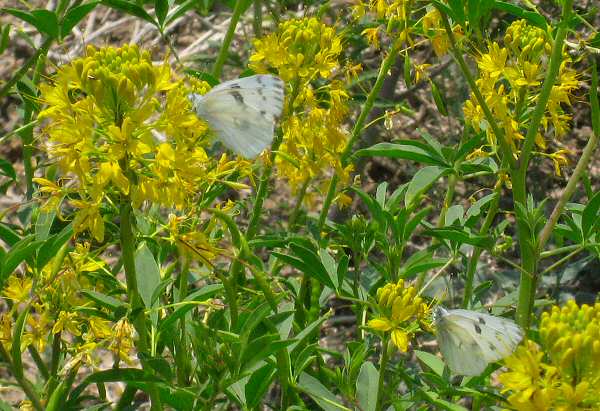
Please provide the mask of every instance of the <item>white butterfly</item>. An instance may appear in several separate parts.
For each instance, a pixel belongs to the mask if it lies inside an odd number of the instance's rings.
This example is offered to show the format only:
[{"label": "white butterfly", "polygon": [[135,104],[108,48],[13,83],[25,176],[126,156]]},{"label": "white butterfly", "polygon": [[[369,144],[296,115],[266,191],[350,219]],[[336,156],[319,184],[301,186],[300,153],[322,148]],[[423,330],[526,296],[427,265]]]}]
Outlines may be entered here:
[{"label": "white butterfly", "polygon": [[277,118],[281,115],[284,98],[283,82],[277,77],[270,75],[256,75],[222,83],[213,88],[205,96],[193,93],[189,95],[194,110],[199,117],[207,122],[218,138],[224,145],[238,154],[248,158],[254,158],[272,143],[274,132],[274,124]]},{"label": "white butterfly", "polygon": [[509,356],[523,338],[523,332],[515,322],[507,319],[464,309],[447,310],[439,306],[435,310],[434,318],[437,334],[437,340],[445,361],[451,370],[456,374],[468,376],[479,375],[484,371],[488,364]]}]

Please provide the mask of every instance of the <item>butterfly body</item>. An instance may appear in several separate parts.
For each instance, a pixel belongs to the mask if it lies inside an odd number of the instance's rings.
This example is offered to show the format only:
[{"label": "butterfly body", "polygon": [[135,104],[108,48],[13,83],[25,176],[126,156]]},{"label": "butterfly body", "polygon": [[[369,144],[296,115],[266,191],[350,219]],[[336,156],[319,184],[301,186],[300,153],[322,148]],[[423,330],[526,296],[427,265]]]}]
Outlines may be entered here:
[{"label": "butterfly body", "polygon": [[479,375],[484,371],[488,364],[497,361],[510,355],[522,339],[524,334],[517,324],[510,320],[474,311],[461,309],[449,310],[439,306],[436,309],[434,319],[437,331],[437,340],[445,361],[453,372],[457,374],[469,376]]},{"label": "butterfly body", "polygon": [[189,97],[194,110],[199,117],[207,122],[218,138],[226,147],[247,158],[254,158],[268,146],[273,140],[275,123],[282,111],[284,98],[283,82],[277,77],[269,75],[257,75],[224,82],[218,85],[204,95],[192,93]]}]

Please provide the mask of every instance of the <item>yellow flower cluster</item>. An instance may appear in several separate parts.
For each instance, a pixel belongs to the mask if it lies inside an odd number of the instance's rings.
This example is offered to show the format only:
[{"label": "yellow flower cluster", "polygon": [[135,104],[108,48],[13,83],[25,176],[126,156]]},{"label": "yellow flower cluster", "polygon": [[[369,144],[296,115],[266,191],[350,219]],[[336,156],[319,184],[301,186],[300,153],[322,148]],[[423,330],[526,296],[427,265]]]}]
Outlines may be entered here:
[{"label": "yellow flower cluster", "polygon": [[[353,6],[353,11],[354,17],[358,19],[362,18],[367,14],[371,15],[378,21],[384,20],[388,24],[384,31],[389,35],[401,42],[412,43],[411,38],[412,26],[409,22],[412,9],[412,1],[408,0],[369,0],[365,1],[360,1]],[[373,47],[379,48],[379,36],[383,34],[384,30],[378,23],[376,26],[363,30],[362,34]]]},{"label": "yellow flower cluster", "polygon": [[115,314],[104,309],[97,310],[89,307],[91,301],[81,293],[82,288],[98,292],[104,292],[103,282],[98,280],[105,268],[103,262],[91,255],[88,244],[80,244],[59,263],[52,260],[36,275],[36,285],[34,289],[32,272],[28,270],[22,275],[16,272],[10,276],[2,293],[3,297],[12,301],[12,309],[0,315],[0,342],[8,349],[12,343],[12,317],[25,307],[29,310],[24,331],[21,340],[21,350],[25,350],[28,346],[32,346],[39,352],[44,352],[52,338],[60,338],[68,348],[69,357],[63,368],[70,369],[83,364],[94,366],[104,354],[100,350],[107,350],[113,354],[115,359],[131,363],[133,344],[133,327],[124,318],[114,323],[107,319]]},{"label": "yellow flower cluster", "polygon": [[64,197],[76,211],[74,223],[76,233],[89,230],[97,241],[102,242],[104,235],[104,224],[100,210],[107,196],[119,196],[129,198],[137,208],[145,201],[169,207],[184,208],[201,191],[235,173],[249,174],[249,163],[242,161],[229,161],[225,156],[219,161],[209,158],[203,147],[206,143],[207,125],[192,112],[187,96],[190,91],[204,93],[210,88],[206,83],[191,79],[187,82],[172,80],[169,64],[153,65],[148,52],[139,50],[136,45],[125,45],[117,49],[110,47],[99,49],[89,46],[85,57],[77,59],[59,69],[52,83],[41,85],[42,99],[48,107],[40,113],[39,118],[49,120],[43,131],[47,138],[43,147],[52,161],[57,163],[63,174],[60,185],[42,178],[35,179],[43,192],[52,196],[48,207],[57,208]]},{"label": "yellow flower cluster", "polygon": [[[345,84],[339,80],[330,80],[334,75],[345,70],[355,75],[356,67],[341,69],[338,62],[342,49],[342,37],[337,34],[334,28],[326,25],[312,17],[283,22],[275,33],[255,41],[256,52],[250,57],[250,68],[260,73],[275,72],[286,81],[291,89],[288,95],[281,125],[283,136],[283,142],[279,149],[276,164],[278,175],[288,181],[293,192],[309,182],[321,177],[329,170],[336,170],[342,181],[346,181],[350,171],[349,167],[343,169],[340,162],[340,156],[347,144],[348,135],[342,126],[348,112],[347,102],[349,97],[345,89]],[[324,84],[315,89],[312,83],[319,78],[327,80]]]},{"label": "yellow flower cluster", "polygon": [[430,316],[430,309],[421,297],[417,296],[417,291],[415,287],[411,286],[406,287],[403,278],[396,283],[389,283],[377,290],[377,297],[379,316],[369,321],[367,325],[371,328],[378,331],[391,333],[391,339],[394,345],[402,352],[407,352],[409,342],[412,335],[418,328],[417,322],[423,321]]},{"label": "yellow flower cluster", "polygon": [[542,315],[539,330],[541,346],[529,341],[527,346],[519,347],[513,355],[505,360],[508,371],[499,376],[505,388],[504,392],[511,392],[508,401],[513,408],[519,410],[591,410],[600,409],[600,302],[592,306],[585,305],[579,306],[572,299],[562,308],[554,306],[551,311]]},{"label": "yellow flower cluster", "polygon": [[319,78],[317,77],[328,78],[338,66],[338,57],[342,50],[342,39],[337,34],[334,28],[321,23],[316,17],[295,19],[282,22],[277,31],[261,39],[256,39],[254,45],[256,50],[250,58],[250,68],[259,73],[264,73],[273,68],[285,82],[299,81],[303,83]]},{"label": "yellow flower cluster", "polygon": [[[535,106],[547,68],[552,41],[548,32],[530,25],[524,19],[513,22],[507,29],[504,38],[504,47],[495,42],[490,43],[487,52],[479,55],[476,59],[480,76],[476,82],[485,100],[513,153],[517,157],[520,147],[520,143],[528,126],[528,115]],[[536,144],[541,151],[547,148],[544,133],[552,129],[555,138],[559,140],[569,129],[571,116],[564,112],[563,106],[570,106],[572,93],[578,86],[577,74],[570,66],[570,59],[565,52],[564,61],[560,67],[558,79],[553,88],[542,123],[542,128],[536,137]],[[485,130],[490,151],[478,150],[473,156],[489,155],[495,153],[498,145],[497,137],[488,123],[481,108],[474,95],[465,103],[464,112],[467,121],[476,131]],[[565,157],[552,154],[546,155],[553,160],[558,173]]]}]

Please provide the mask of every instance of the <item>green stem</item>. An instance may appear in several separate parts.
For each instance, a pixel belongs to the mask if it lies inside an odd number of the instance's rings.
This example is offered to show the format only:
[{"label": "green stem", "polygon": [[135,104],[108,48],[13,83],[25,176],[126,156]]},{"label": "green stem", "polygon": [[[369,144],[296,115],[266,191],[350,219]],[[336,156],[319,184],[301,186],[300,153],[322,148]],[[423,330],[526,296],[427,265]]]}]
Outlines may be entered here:
[{"label": "green stem", "polygon": [[[469,308],[473,293],[474,275],[483,249],[478,247],[474,247],[468,262],[465,284],[465,288],[462,306],[464,308]],[[484,221],[480,230],[481,234],[486,233],[492,225],[493,221],[497,214],[499,208],[500,196],[502,189],[502,185],[498,183],[498,187],[494,190],[496,195],[489,207]]]},{"label": "green stem", "polygon": [[29,70],[42,54],[45,54],[51,45],[54,39],[52,38],[46,38],[40,47],[36,49],[34,53],[8,81],[4,84],[0,90],[0,98],[4,97],[10,90],[26,73]]},{"label": "green stem", "polygon": [[[538,100],[530,119],[526,136],[520,154],[518,164],[511,171],[511,178],[513,186],[513,199],[514,203],[526,204],[527,193],[526,178],[530,155],[535,142],[535,137],[539,131],[539,127],[544,115],[549,98],[559,72],[562,59],[563,47],[568,29],[568,22],[572,10],[573,0],[565,0],[562,17],[555,38],[549,64]],[[530,320],[537,283],[537,266],[540,247],[536,244],[532,244],[528,238],[528,228],[525,226],[526,222],[517,221],[517,229],[521,259],[521,265],[523,269],[520,280],[516,317],[518,324],[525,329],[529,328]],[[550,234],[545,233],[546,241]],[[554,222],[549,229],[551,233]]]},{"label": "green stem", "polygon": [[557,255],[565,253],[570,252],[581,247],[581,245],[579,244],[574,244],[572,245],[566,246],[540,253],[540,259],[543,259],[551,257]]},{"label": "green stem", "polygon": [[29,400],[31,401],[32,405],[36,411],[42,411],[45,409],[41,403],[40,399],[35,391],[33,386],[26,377],[23,376],[23,373],[18,373],[13,370],[13,364],[11,358],[9,354],[4,347],[4,345],[0,342],[0,357],[7,365],[10,371],[15,377],[19,386],[23,389],[23,391]]},{"label": "green stem", "polygon": [[565,189],[553,210],[550,217],[543,228],[539,236],[538,243],[538,252],[542,252],[545,245],[550,237],[555,226],[565,206],[576,190],[578,182],[585,173],[591,158],[596,149],[600,135],[600,107],[597,90],[598,84],[598,71],[594,60],[592,60],[592,78],[590,96],[590,103],[592,110],[592,119],[593,131],[569,180]]},{"label": "green stem", "polygon": [[311,180],[309,176],[304,182],[302,186],[298,192],[295,201],[295,205],[288,222],[288,226],[289,230],[293,230],[294,226],[302,208],[302,204],[308,188]]},{"label": "green stem", "polygon": [[549,273],[556,268],[568,261],[573,257],[581,252],[586,249],[585,248],[580,246],[580,247],[576,249],[550,266],[540,273],[540,276]]},{"label": "green stem", "polygon": [[377,392],[376,411],[381,411],[383,406],[384,389],[385,377],[385,373],[387,365],[389,359],[388,350],[388,338],[386,334],[382,341],[382,351],[380,359],[379,369],[378,388]]},{"label": "green stem", "polygon": [[[150,354],[149,349],[146,318],[144,312],[144,305],[138,290],[135,262],[135,238],[133,233],[132,220],[132,208],[128,198],[124,198],[121,203],[120,210],[120,237],[122,257],[126,280],[128,297],[132,313],[132,322],[138,334],[136,345],[139,352],[148,355]],[[148,383],[148,389],[151,400],[151,411],[157,411],[162,410],[162,406],[159,393],[156,387],[153,383]],[[146,361],[142,361],[142,366],[144,370],[150,374],[152,370],[147,366]]]},{"label": "green stem", "polygon": [[[374,85],[369,94],[354,125],[350,138],[341,156],[340,160],[342,168],[346,166],[355,144],[360,136],[368,116],[371,111],[383,85],[384,81],[396,59],[402,44],[397,40],[392,46],[388,54],[383,61],[379,69],[378,75]],[[318,225],[318,229],[319,235],[323,228],[332,202],[335,196],[339,177],[336,172],[331,179],[325,199],[319,216]]]},{"label": "green stem", "polygon": [[498,125],[477,84],[461,52],[458,47],[454,33],[449,23],[448,18],[442,9],[438,8],[439,13],[442,17],[442,22],[451,44],[452,55],[457,62],[465,79],[466,79],[470,89],[481,108],[487,121],[498,141],[502,154],[512,165],[514,162],[512,151],[505,139],[504,132]]},{"label": "green stem", "polygon": [[[179,321],[180,333],[176,355],[177,369],[177,380],[179,385],[182,386],[188,385],[189,381],[188,380],[190,373],[190,364],[187,344],[186,319],[184,314]],[[187,297],[188,291],[189,259],[184,256],[185,261],[183,263],[179,278],[179,293],[177,302],[181,302]]]},{"label": "green stem", "polygon": [[244,0],[237,0],[235,5],[231,19],[226,33],[218,55],[214,65],[212,73],[214,77],[219,78],[221,74],[223,66],[227,58],[229,52],[229,48],[233,38],[237,25],[242,13],[243,6],[245,2]]},{"label": "green stem", "polygon": [[253,25],[254,35],[257,39],[258,38],[262,37],[262,0],[254,0],[254,14]]}]

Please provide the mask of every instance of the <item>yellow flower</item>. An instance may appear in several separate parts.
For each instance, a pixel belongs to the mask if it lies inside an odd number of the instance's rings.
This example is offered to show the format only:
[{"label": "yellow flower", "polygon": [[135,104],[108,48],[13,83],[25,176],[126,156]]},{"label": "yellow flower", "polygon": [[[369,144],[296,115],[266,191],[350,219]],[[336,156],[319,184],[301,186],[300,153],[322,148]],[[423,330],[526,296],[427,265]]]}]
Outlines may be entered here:
[{"label": "yellow flower", "polygon": [[52,329],[52,333],[55,334],[59,332],[67,331],[76,336],[81,335],[80,326],[80,320],[76,312],[69,312],[61,311],[57,320]]},{"label": "yellow flower", "polygon": [[17,303],[24,302],[29,299],[33,281],[31,278],[25,277],[20,277],[16,275],[12,275],[8,280],[8,284],[3,291],[3,295],[7,298]]},{"label": "yellow flower", "polygon": [[498,377],[504,386],[503,392],[509,392],[508,401],[515,410],[587,410],[600,409],[600,393],[598,389],[600,385],[600,302],[592,306],[585,305],[579,306],[572,300],[562,307],[554,306],[550,312],[543,312],[539,326],[540,346],[530,341],[525,345],[518,348],[512,356],[506,359],[507,371]]},{"label": "yellow flower", "polygon": [[368,43],[376,49],[379,49],[380,45],[379,44],[379,27],[371,27],[373,28],[368,28],[363,30],[360,34],[366,37]]},{"label": "yellow flower", "polygon": [[405,287],[404,280],[400,279],[397,283],[389,283],[377,290],[377,296],[379,316],[370,320],[367,324],[368,327],[381,332],[390,333],[392,342],[401,352],[406,352],[413,332],[419,327],[414,324],[422,321],[429,316],[430,310],[426,303],[417,295],[415,287]]},{"label": "yellow flower", "polygon": [[502,75],[505,69],[506,62],[508,55],[508,50],[503,48],[502,50],[497,43],[493,42],[488,53],[482,54],[478,62],[478,66],[485,76],[489,76],[490,80],[495,81]]}]

